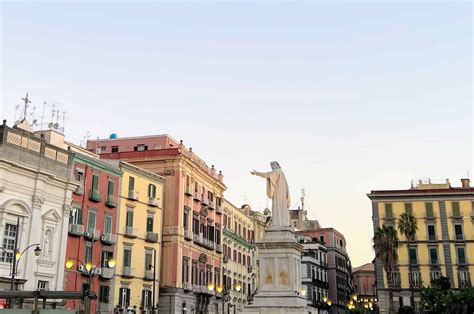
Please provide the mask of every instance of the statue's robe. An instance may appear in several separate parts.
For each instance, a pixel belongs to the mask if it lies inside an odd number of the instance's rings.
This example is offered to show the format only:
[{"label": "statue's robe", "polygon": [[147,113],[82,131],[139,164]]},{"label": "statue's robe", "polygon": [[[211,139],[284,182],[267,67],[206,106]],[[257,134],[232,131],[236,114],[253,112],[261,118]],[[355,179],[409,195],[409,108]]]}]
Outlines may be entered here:
[{"label": "statue's robe", "polygon": [[260,176],[267,179],[267,194],[268,198],[272,199],[272,227],[286,227],[290,226],[289,213],[290,201],[289,188],[284,174],[281,169],[276,169],[266,173],[256,173]]}]

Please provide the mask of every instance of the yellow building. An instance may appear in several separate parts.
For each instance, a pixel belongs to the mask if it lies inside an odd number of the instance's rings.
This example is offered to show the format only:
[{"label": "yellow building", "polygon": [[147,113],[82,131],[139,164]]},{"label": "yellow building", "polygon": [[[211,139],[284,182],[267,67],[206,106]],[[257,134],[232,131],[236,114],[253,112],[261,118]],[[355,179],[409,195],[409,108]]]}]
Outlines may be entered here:
[{"label": "yellow building", "polygon": [[123,309],[128,308],[143,309],[143,311],[151,313],[154,300],[158,304],[160,264],[161,258],[162,216],[164,189],[164,177],[142,169],[126,162],[109,160],[108,162],[118,164],[123,173],[119,201],[119,213],[117,219],[116,273],[114,279],[112,297],[114,306]]},{"label": "yellow building", "polygon": [[223,248],[224,254],[222,270],[224,286],[227,297],[227,312],[241,312],[243,308],[253,297],[256,287],[256,263],[257,259],[255,246],[253,245],[255,237],[254,228],[254,223],[251,216],[251,208],[247,205],[238,208],[224,198],[223,203]]},{"label": "yellow building", "polygon": [[[470,187],[469,179],[462,179],[462,187],[452,187],[448,180],[442,183],[424,182],[420,180],[418,185],[406,190],[382,190],[372,191],[368,196],[372,202],[372,211],[374,228],[379,227],[383,224],[397,226],[397,220],[403,212],[411,212],[417,221],[418,229],[415,239],[415,243],[411,244],[409,253],[406,244],[406,238],[399,234],[401,245],[398,250],[399,262],[392,275],[395,308],[404,305],[410,305],[409,262],[409,256],[412,264],[412,280],[415,294],[414,305],[418,309],[420,299],[419,295],[422,287],[430,286],[434,281],[442,276],[448,277],[452,288],[456,289],[470,285],[474,278],[474,188]],[[381,261],[376,259],[375,269],[378,294],[381,313],[387,312],[389,307],[388,290],[387,284]]]}]

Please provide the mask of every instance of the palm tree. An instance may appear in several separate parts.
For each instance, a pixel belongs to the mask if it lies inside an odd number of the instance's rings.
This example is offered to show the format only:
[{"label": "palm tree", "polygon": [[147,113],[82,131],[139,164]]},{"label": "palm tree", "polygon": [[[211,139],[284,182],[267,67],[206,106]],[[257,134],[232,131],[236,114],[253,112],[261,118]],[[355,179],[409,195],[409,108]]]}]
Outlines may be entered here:
[{"label": "palm tree", "polygon": [[393,311],[393,302],[392,279],[391,275],[394,268],[397,263],[398,259],[398,254],[397,250],[399,245],[398,240],[397,230],[392,226],[381,225],[383,226],[378,228],[375,231],[373,239],[373,247],[376,253],[376,257],[380,259],[383,265],[386,274],[387,284],[389,291],[389,312],[392,313]]},{"label": "palm tree", "polygon": [[415,236],[418,229],[417,222],[414,216],[410,212],[406,212],[401,214],[398,220],[398,229],[401,234],[405,236],[406,240],[406,244],[408,249],[409,273],[409,281],[411,293],[411,298],[410,302],[412,307],[414,308],[414,292],[412,272],[412,267],[410,255],[410,247],[411,243],[415,241]]}]

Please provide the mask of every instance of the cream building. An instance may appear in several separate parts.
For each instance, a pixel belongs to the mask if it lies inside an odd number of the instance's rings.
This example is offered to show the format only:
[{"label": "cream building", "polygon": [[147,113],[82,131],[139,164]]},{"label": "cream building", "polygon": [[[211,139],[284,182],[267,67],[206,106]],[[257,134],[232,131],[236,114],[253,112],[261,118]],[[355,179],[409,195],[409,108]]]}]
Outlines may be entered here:
[{"label": "cream building", "polygon": [[225,312],[241,312],[244,306],[252,300],[256,287],[256,262],[257,260],[256,249],[253,244],[255,239],[254,224],[252,219],[250,206],[246,205],[238,208],[224,198],[223,203],[223,247],[224,253],[222,270],[225,295],[224,303],[224,308]]},{"label": "cream building", "polygon": [[[24,120],[18,125],[12,128],[8,127],[5,119],[0,127],[0,240],[2,244],[0,251],[0,289],[10,289],[10,267],[17,238],[17,252],[24,252],[20,257],[16,274],[16,285],[18,290],[63,290],[64,268],[68,228],[69,211],[72,198],[72,192],[80,184],[70,177],[72,162],[71,152],[51,145],[42,139],[35,137],[29,124]],[[39,253],[37,247],[41,249]]]}]

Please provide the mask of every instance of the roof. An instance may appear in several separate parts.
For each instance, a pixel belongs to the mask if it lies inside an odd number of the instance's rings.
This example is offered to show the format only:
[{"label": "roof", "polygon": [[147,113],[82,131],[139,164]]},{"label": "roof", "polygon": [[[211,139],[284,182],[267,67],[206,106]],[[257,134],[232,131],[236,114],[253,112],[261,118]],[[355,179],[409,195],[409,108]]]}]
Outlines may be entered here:
[{"label": "roof", "polygon": [[358,267],[353,268],[352,271],[353,273],[362,271],[373,272],[374,272],[374,264],[372,263],[367,263]]},{"label": "roof", "polygon": [[412,197],[443,196],[449,196],[470,195],[474,195],[474,187],[449,187],[451,188],[437,189],[420,189],[412,188],[414,189],[394,190],[372,190],[367,196],[371,199],[390,197],[390,198],[397,197]]}]

